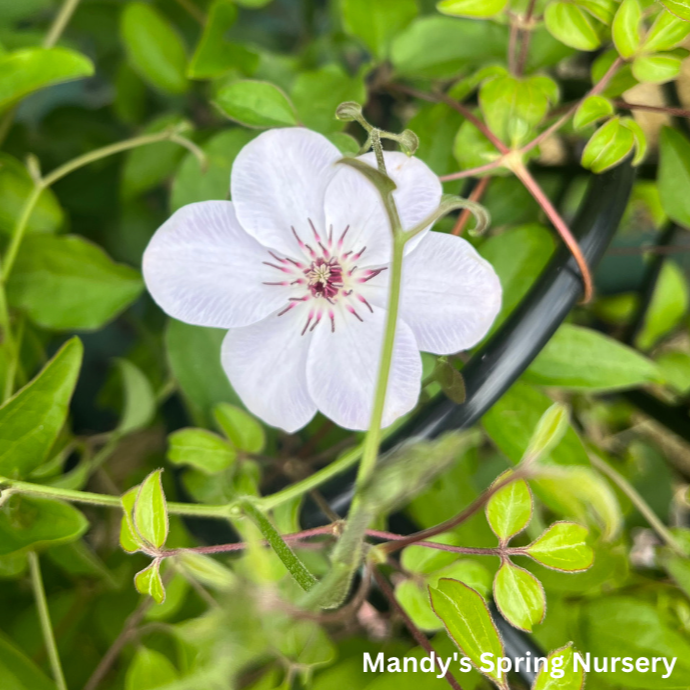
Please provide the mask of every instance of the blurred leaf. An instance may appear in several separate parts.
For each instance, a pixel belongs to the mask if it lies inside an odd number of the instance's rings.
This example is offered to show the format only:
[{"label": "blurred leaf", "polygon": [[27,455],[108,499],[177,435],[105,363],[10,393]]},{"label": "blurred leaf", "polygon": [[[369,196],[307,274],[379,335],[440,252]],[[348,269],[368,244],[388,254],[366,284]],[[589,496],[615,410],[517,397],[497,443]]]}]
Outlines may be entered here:
[{"label": "blurred leaf", "polygon": [[534,684],[531,690],[582,690],[585,684],[585,673],[580,665],[575,671],[574,662],[574,650],[571,642],[567,645],[548,654],[548,669],[556,668],[554,661],[561,659],[558,663],[564,674],[562,678],[554,678],[551,672],[546,670],[546,666],[541,667]]},{"label": "blurred leaf", "polygon": [[618,0],[577,0],[577,4],[588,11],[593,16],[605,24],[610,25],[612,22],[618,7]]},{"label": "blurred leaf", "polygon": [[590,96],[582,101],[575,114],[573,123],[576,130],[580,130],[601,119],[614,115],[614,107],[610,100],[601,96]]},{"label": "blurred leaf", "polygon": [[635,166],[639,165],[645,158],[647,150],[647,136],[641,126],[632,118],[621,118],[621,126],[622,126],[630,130],[633,135],[634,140],[635,154],[632,161],[632,165]]},{"label": "blurred leaf", "polygon": [[[486,506],[486,513],[487,519],[492,529],[502,542],[507,541],[526,528],[530,521],[532,515],[533,505],[531,493],[527,484],[524,480],[520,479],[511,482],[492,495]],[[497,478],[493,484],[502,482],[513,473],[509,470]]]},{"label": "blurred leaf", "polygon": [[218,426],[229,440],[238,450],[248,453],[262,453],[266,440],[263,426],[256,418],[239,408],[226,403],[221,403],[214,408],[214,418]]},{"label": "blurred leaf", "polygon": [[461,115],[444,103],[437,104],[429,103],[422,106],[407,124],[408,128],[417,133],[420,138],[420,147],[415,155],[422,160],[438,175],[445,175],[457,169],[452,152],[454,139],[463,119]]},{"label": "blurred leaf", "polygon": [[149,475],[140,486],[134,503],[133,514],[134,525],[139,536],[155,548],[163,547],[168,536],[169,524],[166,501],[161,480],[162,470],[156,470]]},{"label": "blurred leaf", "polygon": [[[449,634],[462,653],[469,658],[475,667],[480,668],[484,665],[481,660],[482,654],[489,653],[495,658],[504,656],[504,649],[499,635],[493,623],[485,602],[477,592],[460,582],[448,579],[442,579],[435,588],[431,586],[430,593],[433,609],[443,622]],[[506,678],[501,677],[495,670],[485,674],[502,689],[508,687]]]},{"label": "blurred leaf", "polygon": [[674,389],[681,394],[687,393],[690,389],[690,355],[684,352],[678,351],[667,351],[662,353],[656,358],[656,362],[663,374],[667,385]]},{"label": "blurred leaf", "polygon": [[[671,50],[684,41],[690,32],[690,22],[684,21],[670,12],[662,11],[658,15],[651,28],[647,33],[642,45],[642,49],[647,53],[660,51]],[[687,18],[690,19],[690,10]]]},{"label": "blurred leaf", "polygon": [[458,70],[471,65],[477,65],[494,59],[503,60],[507,46],[508,32],[506,27],[488,22],[479,22],[468,19],[457,19],[446,17],[429,16],[415,19],[409,27],[397,35],[392,43],[391,56],[394,69],[400,76],[439,78],[455,76]]},{"label": "blurred leaf", "polygon": [[558,0],[547,5],[544,17],[546,26],[550,33],[556,38],[567,45],[580,50],[589,51],[594,50],[600,46],[601,40],[589,17],[585,11],[577,5]]},{"label": "blurred leaf", "polygon": [[662,374],[654,363],[631,348],[597,331],[566,323],[561,326],[528,368],[525,378],[535,384],[563,387],[570,390],[609,391],[635,387],[651,383],[657,383],[663,380]]},{"label": "blurred leaf", "polygon": [[31,550],[38,550],[75,541],[85,533],[89,525],[82,513],[69,504],[53,500],[24,496],[11,498],[0,511],[0,556]]},{"label": "blurred leaf", "polygon": [[323,629],[315,621],[305,620],[291,620],[286,630],[281,630],[278,645],[279,650],[289,661],[302,667],[312,667],[327,664],[335,658],[336,650]]},{"label": "blurred leaf", "polygon": [[17,647],[3,636],[0,636],[0,677],[3,681],[3,687],[7,690],[56,690],[55,684]]},{"label": "blurred leaf", "polygon": [[[638,83],[632,73],[630,64],[628,63],[620,67],[609,80],[608,84],[601,94],[608,98],[616,98]],[[618,57],[617,51],[612,49],[601,54],[593,63],[591,72],[592,82],[596,83],[600,81]]]},{"label": "blurred leaf", "polygon": [[632,72],[636,79],[644,83],[652,83],[659,84],[672,81],[679,75],[681,68],[682,58],[672,55],[653,55],[649,56],[639,56],[635,58],[632,64]]},{"label": "blurred leaf", "polygon": [[501,614],[512,626],[530,633],[534,625],[543,622],[546,610],[546,604],[544,590],[540,582],[530,573],[506,560],[502,564],[495,578],[493,591],[495,603]]},{"label": "blurred leaf", "polygon": [[543,455],[548,454],[560,443],[569,428],[569,410],[567,406],[561,403],[554,403],[541,417],[535,429],[522,461],[527,462],[538,461]]},{"label": "blurred leaf", "polygon": [[[8,154],[0,152],[0,233],[11,234],[20,218],[23,207],[33,188],[34,183],[25,166]],[[56,197],[51,189],[44,189],[28,221],[26,232],[30,233],[37,232],[54,232],[60,228],[64,221],[64,214]]]},{"label": "blurred leaf", "polygon": [[690,21],[690,7],[688,4],[687,0],[660,0],[661,4],[670,12],[679,18],[685,21]]},{"label": "blurred leaf", "polygon": [[199,582],[203,585],[221,591],[226,591],[231,589],[237,582],[234,572],[209,556],[197,553],[187,550],[182,550],[180,554],[176,556],[176,566],[180,568],[185,575]]},{"label": "blurred leaf", "polygon": [[188,87],[186,72],[187,58],[185,45],[174,27],[158,10],[141,2],[131,2],[126,5],[121,18],[120,32],[127,56],[131,65],[150,86],[165,93],[178,94],[185,92]]},{"label": "blurred leaf", "polygon": [[214,136],[202,146],[207,158],[207,167],[203,170],[197,157],[190,153],[185,158],[174,177],[170,200],[171,212],[176,210],[187,204],[201,201],[226,199],[229,194],[230,171],[235,158],[241,149],[255,137],[256,133],[250,130],[238,128],[230,128]]},{"label": "blurred leaf", "polygon": [[296,125],[297,121],[294,107],[284,92],[276,86],[267,82],[248,80],[241,80],[233,83],[221,89],[218,93],[216,99],[216,104],[224,115],[248,127],[265,128]]},{"label": "blurred leaf", "polygon": [[79,338],[71,338],[57,353],[43,369],[39,375],[0,407],[0,476],[16,479],[25,477],[45,461],[67,417],[69,403],[74,389],[82,362],[83,347]]},{"label": "blurred leaf", "polygon": [[[481,166],[501,158],[495,147],[483,133],[469,121],[465,120],[458,130],[453,143],[453,154],[461,169],[469,169]],[[502,174],[508,174],[507,169],[498,168],[478,175],[491,177]]]},{"label": "blurred leaf", "polygon": [[0,112],[31,93],[50,85],[92,76],[94,72],[94,66],[88,58],[77,52],[63,48],[56,47],[52,48],[28,48],[19,50],[0,56]]},{"label": "blurred leaf", "polygon": [[417,0],[343,0],[340,4],[343,20],[343,24],[346,32],[362,41],[375,57],[382,59],[386,56],[391,39],[401,32],[418,14]]},{"label": "blurred leaf", "polygon": [[208,474],[213,474],[223,471],[232,465],[236,458],[236,451],[225,441],[215,434],[204,429],[197,429],[190,428],[178,430],[168,437],[169,442],[168,459],[175,465],[188,465],[196,468]]},{"label": "blurred leaf", "polygon": [[620,117],[613,117],[596,131],[587,144],[583,152],[581,162],[583,167],[591,169],[594,173],[600,173],[620,163],[630,152],[634,146],[635,140],[632,133],[628,128],[621,126]]},{"label": "blurred leaf", "polygon": [[612,37],[615,45],[620,55],[624,58],[631,58],[637,51],[640,45],[640,24],[642,17],[642,10],[638,0],[623,0],[620,5],[613,20],[612,29]]},{"label": "blurred leaf", "polygon": [[196,424],[200,426],[211,426],[213,409],[219,402],[229,402],[239,405],[239,399],[232,389],[220,362],[221,343],[227,332],[222,330],[192,326],[170,319],[164,339],[171,371],[179,386],[185,401]]},{"label": "blurred leaf", "polygon": [[433,373],[433,376],[440,386],[445,395],[451,400],[458,404],[465,402],[466,396],[466,391],[464,381],[462,375],[449,361],[446,356],[437,358]]},{"label": "blurred leaf", "polygon": [[678,131],[669,127],[664,127],[661,132],[660,139],[660,162],[658,176],[658,185],[661,202],[664,210],[670,218],[690,229],[690,196],[686,192],[690,185],[690,142]]},{"label": "blurred leaf", "polygon": [[135,575],[134,581],[136,590],[140,593],[152,597],[157,604],[162,604],[166,598],[166,594],[159,570],[159,560],[154,560],[148,567]]},{"label": "blurred leaf", "polygon": [[653,347],[661,337],[673,330],[683,318],[687,311],[690,300],[687,283],[684,273],[677,264],[672,261],[666,261],[663,266],[654,291],[652,299],[646,312],[644,323],[641,331],[636,339],[636,346],[643,350],[647,350]]},{"label": "blurred leaf", "polygon": [[437,8],[441,13],[453,16],[481,18],[491,17],[503,11],[507,4],[508,0],[442,0],[437,3]]},{"label": "blurred leaf", "polygon": [[128,434],[147,427],[154,417],[156,409],[156,402],[155,395],[149,381],[143,372],[136,366],[127,360],[119,359],[115,362],[121,374],[124,396],[124,404],[121,418],[116,431],[121,434]]},{"label": "blurred leaf", "polygon": [[526,553],[536,561],[549,568],[569,572],[575,572],[588,569],[592,564],[594,557],[593,551],[586,543],[588,532],[586,528],[574,523],[564,522],[557,522],[552,525],[537,539],[525,549]]},{"label": "blurred leaf", "polygon": [[142,292],[143,284],[138,272],[128,266],[114,263],[100,247],[76,235],[60,236],[33,235],[25,237],[8,284],[8,299],[11,305],[26,312],[33,322],[45,328],[60,330],[93,330],[101,327],[114,318],[134,301]]},{"label": "blurred leaf", "polygon": [[[185,604],[190,590],[190,585],[186,577],[179,573],[175,572],[165,585],[165,600],[161,603],[156,603],[146,610],[145,621],[166,621],[175,618]],[[170,568],[166,571],[170,574]]]}]

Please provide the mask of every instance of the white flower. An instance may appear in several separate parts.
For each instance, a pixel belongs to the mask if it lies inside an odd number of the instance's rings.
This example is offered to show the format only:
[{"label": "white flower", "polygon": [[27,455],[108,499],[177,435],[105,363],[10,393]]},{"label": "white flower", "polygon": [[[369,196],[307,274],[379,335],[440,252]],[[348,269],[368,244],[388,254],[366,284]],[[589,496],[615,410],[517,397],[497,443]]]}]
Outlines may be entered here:
[{"label": "white flower", "polygon": [[[291,432],[305,426],[318,410],[344,428],[366,429],[369,425],[386,316],[388,268],[392,248],[391,229],[378,191],[362,174],[348,166],[334,164],[343,156],[324,136],[302,128],[268,130],[249,143],[236,157],[231,176],[231,200],[194,203],[178,210],[154,235],[144,255],[143,270],[148,289],[161,308],[174,318],[195,325],[229,329],[222,348],[221,360],[230,382],[249,410],[270,424]],[[422,368],[420,350],[446,355],[475,346],[486,334],[500,309],[501,286],[492,268],[465,240],[426,229],[408,243],[403,264],[403,285],[391,373],[383,422],[386,426],[415,407],[420,391]],[[439,180],[422,161],[396,152],[385,152],[388,173],[398,186],[394,194],[404,229],[411,229],[438,208],[442,192]],[[371,152],[361,158],[375,167]]]}]

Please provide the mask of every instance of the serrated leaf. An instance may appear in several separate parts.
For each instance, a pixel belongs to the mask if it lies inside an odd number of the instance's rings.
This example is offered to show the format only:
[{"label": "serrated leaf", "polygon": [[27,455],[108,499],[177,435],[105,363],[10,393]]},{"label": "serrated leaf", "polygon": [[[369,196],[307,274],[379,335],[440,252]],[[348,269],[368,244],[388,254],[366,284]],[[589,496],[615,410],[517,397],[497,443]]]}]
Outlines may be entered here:
[{"label": "serrated leaf", "polygon": [[526,554],[546,567],[567,572],[576,572],[586,570],[592,565],[594,558],[594,552],[586,542],[588,529],[575,523],[565,522],[559,522],[552,525],[537,539],[525,549]]},{"label": "serrated leaf", "polygon": [[546,604],[544,590],[539,580],[530,573],[506,560],[502,565],[495,577],[493,586],[494,600],[503,617],[513,626],[530,633],[534,625],[543,622],[546,610]]},{"label": "serrated leaf", "polygon": [[250,414],[238,407],[225,403],[221,403],[214,408],[214,419],[227,438],[238,450],[250,453],[261,453],[264,448],[266,440],[264,429],[260,422]]},{"label": "serrated leaf", "polygon": [[[486,507],[486,515],[491,528],[501,541],[506,541],[523,530],[528,525],[532,515],[533,503],[531,493],[525,480],[519,479],[509,483],[491,496]],[[501,483],[513,473],[509,470],[497,478],[494,483]]]},{"label": "serrated leaf", "polygon": [[122,415],[116,431],[120,434],[128,434],[147,427],[152,420],[156,410],[156,400],[154,392],[148,379],[145,375],[137,366],[125,359],[117,359],[116,364],[121,376],[124,396],[124,403]]},{"label": "serrated leaf", "polygon": [[119,541],[121,547],[128,553],[133,553],[143,549],[145,545],[137,533],[134,524],[132,515],[139,487],[134,487],[121,496],[121,501],[123,512],[121,523]]},{"label": "serrated leaf", "polygon": [[0,56],[0,112],[33,92],[51,85],[91,76],[94,72],[93,63],[85,56],[75,51],[59,47],[49,48],[31,48],[19,50]]},{"label": "serrated leaf", "polygon": [[619,117],[614,117],[598,129],[590,139],[583,152],[581,161],[582,165],[596,173],[600,173],[620,163],[631,151],[635,142],[632,132],[628,129],[621,126]]},{"label": "serrated leaf", "polygon": [[[500,637],[494,625],[485,602],[477,592],[461,582],[449,579],[441,579],[436,587],[429,587],[433,610],[443,622],[448,633],[463,654],[468,657],[477,670],[483,667],[481,656],[485,653],[493,654],[493,658],[504,656],[504,648]],[[494,670],[485,674],[501,688],[508,689],[507,680]]]},{"label": "serrated leaf", "polygon": [[612,35],[614,43],[620,55],[625,58],[631,58],[636,52],[640,45],[640,24],[642,17],[642,11],[638,0],[623,0],[617,11],[612,24]]},{"label": "serrated leaf", "polygon": [[40,374],[0,407],[0,476],[16,479],[21,479],[40,466],[46,459],[67,417],[68,408],[81,366],[83,351],[81,341],[76,337],[69,340],[44,367]]},{"label": "serrated leaf", "polygon": [[268,82],[249,80],[239,80],[221,89],[218,93],[216,99],[216,104],[224,115],[248,127],[263,128],[292,126],[297,124],[297,120],[294,107],[284,92],[276,86]]},{"label": "serrated leaf", "polygon": [[673,49],[679,44],[683,42],[690,32],[690,22],[681,19],[670,12],[662,11],[657,17],[654,23],[648,32],[642,45],[643,50],[648,53],[669,50]]},{"label": "serrated leaf", "polygon": [[553,36],[568,46],[581,50],[589,51],[594,50],[600,46],[601,40],[589,17],[585,11],[576,5],[565,2],[557,1],[548,4],[544,16],[546,27]]},{"label": "serrated leaf", "polygon": [[[569,644],[559,649],[555,650],[548,655],[547,666],[542,666],[532,687],[532,690],[582,690],[585,684],[585,671],[579,664],[576,671],[574,664],[574,655],[575,651],[571,642]],[[547,669],[559,668],[563,670],[563,678],[554,678],[551,672],[546,670]]]},{"label": "serrated leaf", "polygon": [[632,73],[639,82],[660,84],[674,80],[679,75],[682,62],[681,58],[673,55],[653,55],[649,56],[639,56],[635,58],[632,64]]},{"label": "serrated leaf", "polygon": [[162,548],[168,536],[169,524],[167,509],[167,505],[161,481],[162,470],[155,470],[141,484],[138,491],[133,510],[133,522],[138,535],[155,548]]},{"label": "serrated leaf", "polygon": [[164,687],[180,679],[176,669],[166,656],[159,652],[145,647],[138,647],[134,657],[127,670],[125,678],[125,690],[151,690]]},{"label": "serrated leaf", "polygon": [[615,111],[612,103],[609,99],[596,95],[585,98],[578,108],[575,114],[573,123],[576,130],[580,130],[599,120],[613,115]]},{"label": "serrated leaf", "polygon": [[480,18],[486,18],[491,17],[503,11],[507,4],[508,0],[441,0],[436,7],[439,12],[453,16]]},{"label": "serrated leaf", "polygon": [[187,465],[198,469],[208,474],[213,474],[223,471],[232,465],[236,458],[236,452],[233,447],[217,435],[204,429],[187,428],[176,431],[169,436],[168,460],[177,465]]},{"label": "serrated leaf", "polygon": [[166,595],[165,589],[159,571],[159,560],[154,560],[148,567],[135,575],[134,581],[136,590],[140,593],[146,595],[151,596],[157,604],[161,604],[165,601]]}]

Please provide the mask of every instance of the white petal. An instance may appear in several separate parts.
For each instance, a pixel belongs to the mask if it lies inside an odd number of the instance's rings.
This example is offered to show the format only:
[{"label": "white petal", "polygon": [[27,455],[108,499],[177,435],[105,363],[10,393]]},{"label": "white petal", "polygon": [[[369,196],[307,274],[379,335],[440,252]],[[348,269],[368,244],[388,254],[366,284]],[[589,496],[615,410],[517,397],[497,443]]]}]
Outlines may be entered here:
[{"label": "white petal", "polygon": [[306,316],[303,310],[298,307],[280,316],[274,314],[251,326],[230,330],[223,341],[221,361],[224,369],[233,387],[249,410],[267,423],[291,433],[305,426],[315,414],[317,409],[308,392],[306,372],[306,364],[310,338],[308,334],[300,336]]},{"label": "white petal", "polygon": [[451,235],[432,232],[404,259],[400,316],[411,328],[420,349],[437,354],[450,354],[473,347],[486,335],[500,310],[502,294],[500,282],[491,265],[481,257],[467,241]]},{"label": "white petal", "polygon": [[320,232],[325,232],[323,207],[325,190],[336,169],[334,163],[343,156],[335,146],[323,136],[307,129],[296,127],[270,130],[261,134],[243,148],[234,161],[231,177],[231,195],[240,222],[247,232],[266,246],[292,256],[302,254],[291,230],[292,225],[306,242],[313,238],[310,219]]},{"label": "white petal", "polygon": [[[307,375],[310,394],[321,412],[341,427],[359,430],[367,429],[370,424],[385,322],[387,311],[376,307],[373,314],[368,312],[361,323],[348,314],[348,321],[337,319],[334,333],[323,322],[314,331],[307,364]],[[422,371],[421,357],[412,332],[406,324],[399,320],[396,335],[395,348],[382,426],[388,426],[396,419],[413,409],[419,397]]]},{"label": "white petal", "polygon": [[[326,209],[326,225],[334,227],[334,237],[338,238],[349,225],[344,244],[345,250],[359,251],[366,246],[360,265],[367,266],[389,263],[391,250],[391,233],[390,224],[380,196],[374,185],[359,172],[349,166],[340,164],[336,174],[326,191],[325,203]],[[439,205],[442,194],[442,187],[438,178],[424,162],[399,152],[385,152],[384,157],[388,173],[397,186],[394,196],[403,228],[410,229],[430,215]],[[359,158],[376,168],[375,154],[369,153]],[[408,243],[407,252],[419,241],[428,229]]]},{"label": "white petal", "polygon": [[264,261],[273,261],[267,250],[244,231],[237,221],[232,203],[225,201],[207,201],[188,205],[180,209],[156,231],[143,255],[143,271],[146,285],[153,298],[165,312],[177,319],[195,325],[224,328],[244,326],[259,321],[286,302],[286,290],[278,286],[265,286],[264,282],[281,281],[281,272],[265,265]]}]

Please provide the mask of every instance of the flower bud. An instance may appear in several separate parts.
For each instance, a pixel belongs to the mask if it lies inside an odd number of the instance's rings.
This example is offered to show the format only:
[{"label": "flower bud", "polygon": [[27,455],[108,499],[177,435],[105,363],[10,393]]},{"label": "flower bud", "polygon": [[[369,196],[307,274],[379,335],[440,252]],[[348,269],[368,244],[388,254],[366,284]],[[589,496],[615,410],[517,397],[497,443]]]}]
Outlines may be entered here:
[{"label": "flower bud", "polygon": [[348,101],[340,104],[336,110],[336,119],[343,121],[360,121],[363,119],[362,112],[362,107],[357,103],[353,101]]},{"label": "flower bud", "polygon": [[412,156],[417,151],[419,144],[419,137],[411,130],[406,128],[399,136],[399,144],[401,148],[408,156]]}]

